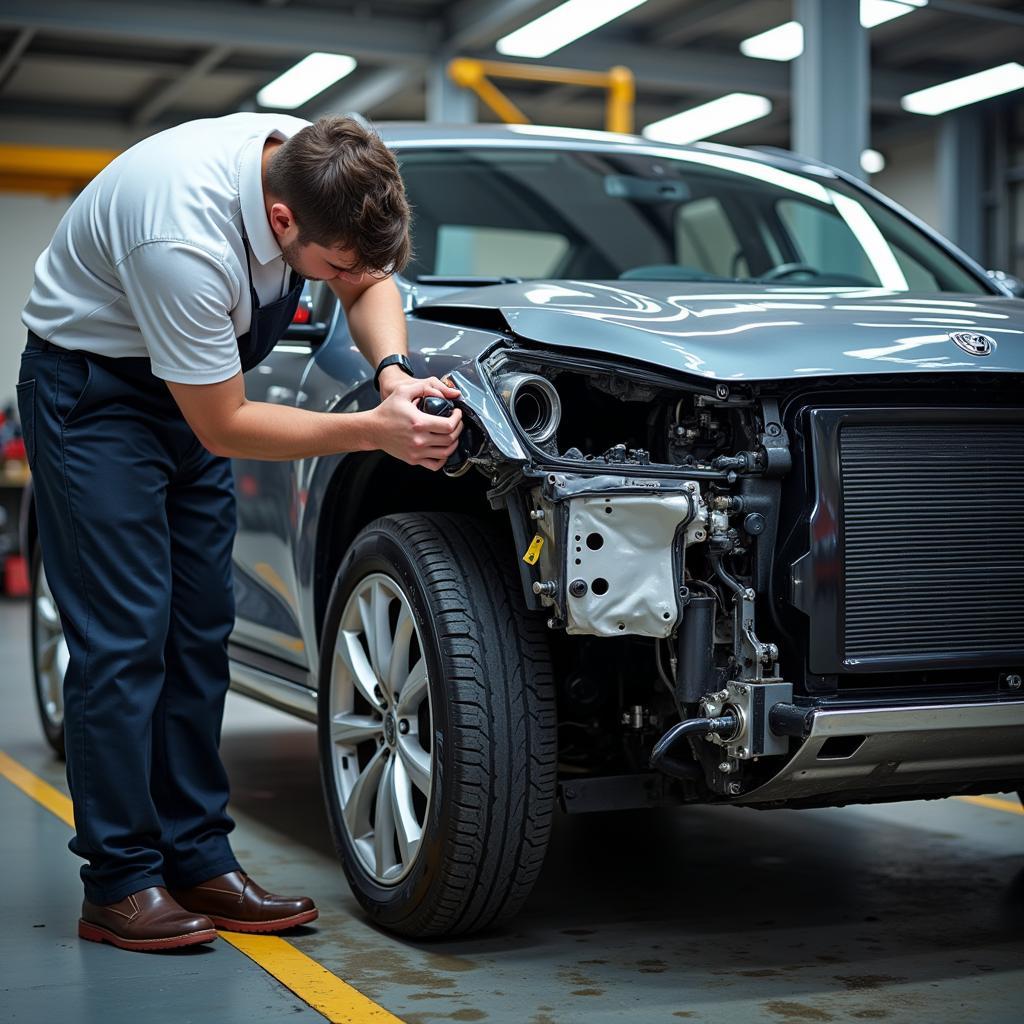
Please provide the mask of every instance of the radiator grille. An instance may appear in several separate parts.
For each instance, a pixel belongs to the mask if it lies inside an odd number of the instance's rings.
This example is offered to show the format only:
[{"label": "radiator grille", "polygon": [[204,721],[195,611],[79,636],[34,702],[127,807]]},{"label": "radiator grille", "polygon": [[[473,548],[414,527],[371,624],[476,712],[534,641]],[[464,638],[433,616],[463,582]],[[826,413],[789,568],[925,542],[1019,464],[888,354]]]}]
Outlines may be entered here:
[{"label": "radiator grille", "polygon": [[1024,656],[1024,423],[986,423],[846,424],[840,430],[843,560],[843,650],[846,663],[859,659],[898,659],[914,665]]}]

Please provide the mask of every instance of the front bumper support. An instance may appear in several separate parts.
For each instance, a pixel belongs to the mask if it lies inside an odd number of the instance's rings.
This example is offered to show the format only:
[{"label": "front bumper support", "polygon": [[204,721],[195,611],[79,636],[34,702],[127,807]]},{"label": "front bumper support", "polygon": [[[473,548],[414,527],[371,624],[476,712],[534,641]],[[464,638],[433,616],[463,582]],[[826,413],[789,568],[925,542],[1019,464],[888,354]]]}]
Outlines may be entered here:
[{"label": "front bumper support", "polygon": [[754,805],[832,797],[828,802],[843,802],[835,797],[849,791],[852,802],[874,792],[882,799],[886,789],[955,792],[984,780],[1003,781],[1024,778],[1024,700],[993,700],[967,703],[927,704],[855,708],[815,708],[809,712],[807,737],[786,766],[769,781],[739,797],[736,802]]}]

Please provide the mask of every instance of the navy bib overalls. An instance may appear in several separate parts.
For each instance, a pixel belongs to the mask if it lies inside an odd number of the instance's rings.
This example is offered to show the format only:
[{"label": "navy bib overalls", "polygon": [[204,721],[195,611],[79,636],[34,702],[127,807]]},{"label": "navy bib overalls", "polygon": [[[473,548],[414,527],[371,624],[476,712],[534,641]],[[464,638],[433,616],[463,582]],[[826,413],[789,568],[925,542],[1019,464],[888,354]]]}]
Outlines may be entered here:
[{"label": "navy bib overalls", "polygon": [[[148,358],[113,358],[62,349],[30,333],[19,376],[18,402],[30,465],[44,569],[60,613],[70,656],[64,683],[67,774],[74,805],[76,833],[69,847],[87,861],[81,871],[87,900],[106,905],[149,886],[189,887],[238,867],[226,836],[234,826],[227,813],[228,783],[218,752],[222,714],[228,685],[227,641],[234,619],[231,554],[236,522],[231,463],[201,447],[163,381],[152,375]],[[253,313],[250,331],[237,339],[243,370],[249,370],[267,356],[291,322],[303,284],[293,273],[288,295],[261,307],[248,270]]]}]

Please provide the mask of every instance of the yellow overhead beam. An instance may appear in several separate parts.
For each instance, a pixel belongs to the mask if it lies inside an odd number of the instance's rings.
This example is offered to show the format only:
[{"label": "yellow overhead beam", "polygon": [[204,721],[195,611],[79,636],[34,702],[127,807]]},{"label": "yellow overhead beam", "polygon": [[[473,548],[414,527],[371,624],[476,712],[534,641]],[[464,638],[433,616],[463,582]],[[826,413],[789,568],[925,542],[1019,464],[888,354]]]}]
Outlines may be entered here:
[{"label": "yellow overhead beam", "polygon": [[119,154],[113,150],[86,149],[0,144],[0,190],[38,192],[50,195],[67,195],[81,190],[92,178]]},{"label": "yellow overhead beam", "polygon": [[562,84],[605,89],[607,93],[606,110],[606,129],[613,132],[628,133],[633,130],[633,109],[635,101],[635,83],[633,73],[627,67],[617,66],[605,72],[585,71],[574,69],[462,58],[456,58],[448,63],[448,76],[458,85],[470,89],[498,116],[507,123],[520,124],[530,123],[522,111],[488,79],[494,78]]}]

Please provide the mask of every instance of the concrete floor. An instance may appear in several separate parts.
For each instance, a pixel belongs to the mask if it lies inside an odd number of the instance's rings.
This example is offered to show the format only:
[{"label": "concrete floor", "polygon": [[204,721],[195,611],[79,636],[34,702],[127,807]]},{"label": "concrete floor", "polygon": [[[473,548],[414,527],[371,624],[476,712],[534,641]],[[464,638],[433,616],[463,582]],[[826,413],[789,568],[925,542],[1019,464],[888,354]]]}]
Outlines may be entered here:
[{"label": "concrete floor", "polygon": [[[409,1024],[449,1021],[530,1024],[703,1021],[713,1024],[794,1024],[844,1022],[1020,1024],[1024,1012],[1024,817],[955,800],[836,810],[764,812],[727,808],[558,819],[543,876],[523,913],[504,934],[422,945],[394,939],[367,924],[345,884],[330,845],[321,803],[312,728],[241,698],[230,698],[222,748],[232,778],[235,850],[256,878],[279,891],[309,892],[322,908],[319,922],[288,937],[294,945]],[[0,917],[0,1021],[153,1022],[322,1020],[321,1016],[223,941],[205,951],[158,957],[123,953],[76,939],[78,861],[65,849],[69,831],[62,823],[0,778]],[[0,602],[0,749],[63,790],[63,766],[50,756],[35,722],[28,663],[26,607]]]}]

